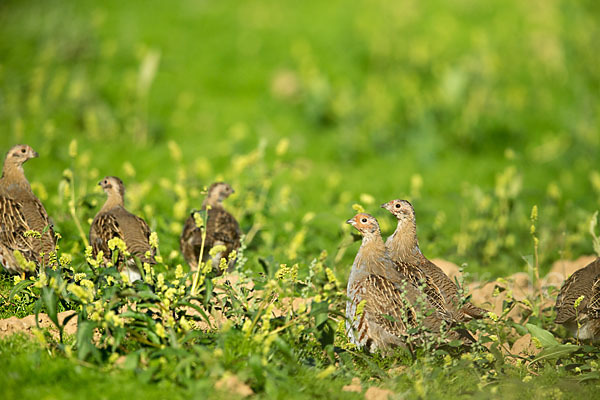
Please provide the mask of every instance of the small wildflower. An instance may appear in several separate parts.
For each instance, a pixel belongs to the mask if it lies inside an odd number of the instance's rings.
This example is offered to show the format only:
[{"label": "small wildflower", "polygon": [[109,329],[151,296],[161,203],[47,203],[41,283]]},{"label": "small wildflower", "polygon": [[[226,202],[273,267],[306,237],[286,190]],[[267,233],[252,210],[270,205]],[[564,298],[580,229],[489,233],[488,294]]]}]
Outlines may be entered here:
[{"label": "small wildflower", "polygon": [[219,253],[224,253],[222,252],[226,251],[226,246],[222,245],[219,245],[212,247],[209,252],[209,254],[211,258],[215,258]]},{"label": "small wildflower", "polygon": [[157,323],[155,327],[156,331],[156,333],[159,337],[164,338],[166,337],[166,332],[163,325],[161,323]]},{"label": "small wildflower", "polygon": [[247,319],[244,323],[241,330],[246,334],[249,334],[252,324],[251,320]]},{"label": "small wildflower", "polygon": [[532,380],[532,376],[530,375],[525,376],[522,380],[522,382],[526,383]]},{"label": "small wildflower", "polygon": [[80,285],[89,289],[94,289],[94,284],[91,280],[87,279],[82,279],[80,283]]},{"label": "small wildflower", "polygon": [[69,157],[74,158],[76,157],[78,152],[77,149],[77,141],[78,140],[74,139],[69,143],[68,151]]},{"label": "small wildflower", "polygon": [[123,272],[120,272],[121,279],[125,284],[129,284],[130,283],[128,275],[126,272],[122,271]]},{"label": "small wildflower", "polygon": [[538,218],[538,209],[537,205],[534,205],[532,208],[530,218],[532,221],[536,221]]},{"label": "small wildflower", "polygon": [[489,318],[495,322],[497,322],[499,320],[499,316],[493,312],[488,312],[487,314]]},{"label": "small wildflower", "polygon": [[60,258],[60,263],[62,266],[66,266],[70,265],[72,261],[72,257],[71,254],[65,253],[63,253]]},{"label": "small wildflower", "polygon": [[13,254],[20,268],[24,271],[34,271],[36,267],[35,262],[26,260],[22,253],[18,250],[14,250]]},{"label": "small wildflower", "polygon": [[580,306],[581,302],[584,300],[585,296],[586,295],[582,295],[576,299],[574,303],[573,308],[576,309]]},{"label": "small wildflower", "polygon": [[367,303],[366,300],[361,300],[357,306],[356,308],[355,317],[356,320],[363,314],[364,310],[365,307]]},{"label": "small wildflower", "polygon": [[365,211],[364,207],[361,205],[357,203],[356,203],[352,205],[352,208],[358,213],[364,213]]},{"label": "small wildflower", "polygon": [[77,285],[72,283],[67,286],[67,290],[80,299],[83,304],[87,304],[91,302],[93,299],[93,291],[85,287]]},{"label": "small wildflower", "polygon": [[152,248],[158,249],[159,245],[159,241],[158,236],[156,232],[152,232],[150,235],[149,240],[149,242]]},{"label": "small wildflower", "polygon": [[108,246],[110,250],[115,250],[113,249],[118,248],[121,253],[124,253],[127,249],[126,243],[120,238],[116,237],[114,237],[108,241]]},{"label": "small wildflower", "polygon": [[333,284],[337,284],[337,279],[335,276],[334,272],[330,268],[326,268],[325,271],[328,281]]},{"label": "small wildflower", "polygon": [[361,194],[360,195],[360,201],[368,205],[374,204],[375,200],[375,199],[372,195],[364,193],[363,193]]}]

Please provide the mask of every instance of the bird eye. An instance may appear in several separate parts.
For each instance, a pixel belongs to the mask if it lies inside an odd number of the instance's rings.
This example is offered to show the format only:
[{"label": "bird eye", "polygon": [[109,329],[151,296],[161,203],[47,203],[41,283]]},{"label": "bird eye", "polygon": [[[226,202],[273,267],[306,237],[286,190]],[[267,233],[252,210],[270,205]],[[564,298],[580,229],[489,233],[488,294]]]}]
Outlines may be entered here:
[{"label": "bird eye", "polygon": [[22,148],[21,151],[21,153],[26,153],[26,149],[24,148]]},{"label": "bird eye", "polygon": [[366,223],[367,221],[367,219],[366,218],[362,218],[361,221],[362,223]]},{"label": "bird eye", "polygon": [[401,206],[398,202],[396,205],[395,203],[395,208],[400,208]]}]

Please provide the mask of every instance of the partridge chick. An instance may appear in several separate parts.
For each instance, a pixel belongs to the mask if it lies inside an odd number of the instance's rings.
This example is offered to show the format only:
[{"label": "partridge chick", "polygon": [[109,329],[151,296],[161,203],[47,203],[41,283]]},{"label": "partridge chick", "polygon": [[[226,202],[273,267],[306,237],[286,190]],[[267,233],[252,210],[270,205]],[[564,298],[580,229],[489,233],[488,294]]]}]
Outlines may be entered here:
[{"label": "partridge chick", "polygon": [[[222,202],[234,192],[233,188],[228,184],[223,182],[217,182],[212,184],[208,190],[207,196],[202,205],[201,211],[208,212],[206,224],[206,235],[202,259],[205,263],[209,258],[209,253],[212,248],[218,245],[222,245],[226,248],[224,252],[218,252],[212,260],[212,266],[217,275],[221,275],[223,271],[219,270],[218,266],[221,258],[228,258],[228,271],[235,266],[235,259],[229,260],[229,256],[232,251],[237,251],[240,245],[241,230],[235,218],[223,208]],[[202,228],[196,225],[193,212],[186,220],[180,239],[180,248],[185,259],[193,270],[197,270],[202,244]]]},{"label": "partridge chick", "polygon": [[[125,186],[120,178],[112,176],[107,176],[98,183],[107,195],[107,200],[95,217],[90,228],[89,239],[95,256],[102,250],[105,264],[112,260],[112,253],[108,245],[108,241],[114,238],[120,238],[125,242],[128,252],[132,255],[137,257],[144,263],[155,264],[155,248],[151,246],[149,240],[151,232],[146,222],[141,218],[127,211],[124,206]],[[128,274],[130,281],[140,280],[141,276],[134,259],[128,259],[125,266],[120,267]],[[118,264],[122,265],[124,258],[123,254],[119,254]]]},{"label": "partridge chick", "polygon": [[[566,280],[562,286],[556,301],[555,307],[557,311],[556,323],[564,325],[571,333],[575,337],[580,340],[588,340],[595,341],[600,339],[600,257],[587,266],[575,272]],[[582,297],[576,309],[575,304],[580,297]]]},{"label": "partridge chick", "polygon": [[463,321],[473,318],[482,318],[486,315],[487,311],[468,302],[463,305],[460,304],[458,286],[437,266],[430,261],[422,254],[418,244],[416,229],[416,222],[414,209],[411,203],[405,200],[392,200],[380,206],[386,209],[396,217],[398,221],[396,230],[387,240],[385,245],[391,258],[398,264],[418,274],[423,274],[428,277],[429,284],[437,292],[441,293],[443,306],[452,319],[459,321]]},{"label": "partridge chick", "polygon": [[[392,260],[387,256],[377,220],[369,214],[360,213],[346,222],[356,228],[363,237],[361,245],[352,267],[347,284],[346,327],[350,341],[360,348],[366,347],[368,351],[373,352],[378,349],[385,351],[397,346],[407,346],[408,330],[417,326],[417,310],[435,310],[427,298],[409,278],[395,269]],[[435,311],[428,313],[423,322],[426,328],[434,332],[439,331],[442,322]],[[363,312],[358,314],[357,307],[364,301]]]},{"label": "partridge chick", "polygon": [[[19,265],[15,256],[15,251],[20,252],[25,260],[39,264],[47,264],[49,260],[49,254],[55,250],[56,241],[52,224],[42,203],[34,194],[24,173],[23,164],[30,159],[38,157],[38,153],[27,145],[16,145],[9,150],[5,159],[0,180],[0,263],[11,273],[24,275],[30,271],[24,271]],[[41,237],[25,236],[26,231],[37,231]]]}]

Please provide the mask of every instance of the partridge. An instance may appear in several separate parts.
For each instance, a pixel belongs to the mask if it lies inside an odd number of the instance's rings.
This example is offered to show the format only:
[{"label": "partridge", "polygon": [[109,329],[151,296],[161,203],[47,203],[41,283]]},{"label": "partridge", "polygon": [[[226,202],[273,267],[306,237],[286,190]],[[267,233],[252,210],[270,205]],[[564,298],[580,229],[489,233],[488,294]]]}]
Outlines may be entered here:
[{"label": "partridge", "polygon": [[[107,195],[107,200],[92,222],[89,235],[90,244],[95,257],[102,250],[105,263],[112,261],[112,254],[108,242],[115,237],[124,241],[128,252],[133,256],[139,258],[142,263],[156,264],[154,257],[157,250],[150,243],[150,236],[151,232],[146,222],[141,218],[127,211],[124,206],[125,186],[120,178],[112,176],[107,176],[98,183]],[[123,254],[119,254],[117,263],[120,269],[125,270],[131,282],[141,279],[141,275],[137,267],[135,259],[131,258],[123,265],[125,259]]]},{"label": "partridge", "polygon": [[[588,340],[595,341],[600,339],[600,257],[588,265],[572,274],[564,283],[557,298],[555,306],[557,312],[556,323],[564,325],[571,333],[575,337],[580,340]],[[578,303],[577,307],[574,306]]]},{"label": "partridge", "polygon": [[[218,276],[224,272],[218,268],[221,257],[228,259],[228,271],[235,266],[235,260],[228,257],[232,251],[237,251],[240,245],[241,230],[236,219],[223,208],[222,202],[234,192],[233,188],[228,184],[223,182],[217,182],[212,184],[208,190],[207,196],[202,205],[201,211],[207,212],[206,233],[202,261],[206,262],[209,258],[210,250],[217,245],[225,245],[225,251],[216,253],[212,260],[212,268]],[[195,221],[194,214],[198,211],[194,211],[186,220],[180,239],[180,248],[185,259],[193,270],[197,270],[202,244],[202,238],[203,228],[198,226]]]},{"label": "partridge", "polygon": [[[346,329],[350,341],[360,348],[365,348],[371,352],[378,350],[386,351],[394,347],[407,345],[409,330],[417,326],[417,311],[424,311],[426,315],[422,322],[425,327],[433,332],[440,332],[441,318],[427,297],[411,279],[394,268],[393,261],[388,257],[377,220],[369,214],[360,213],[346,222],[357,229],[363,238],[360,248],[356,256],[348,279],[346,313]],[[362,313],[358,310],[363,307]]]},{"label": "partridge", "polygon": [[[15,252],[19,252],[26,261],[38,264],[46,264],[50,262],[50,253],[55,251],[56,240],[50,219],[42,203],[34,194],[24,173],[23,164],[30,159],[38,157],[38,153],[26,145],[16,145],[9,150],[5,159],[0,180],[0,263],[11,273],[24,275],[33,271],[24,271],[15,257]],[[27,231],[34,231],[40,234],[31,235],[24,236]]]},{"label": "partridge", "polygon": [[385,245],[391,258],[402,268],[408,273],[413,273],[419,276],[425,275],[432,290],[441,294],[441,301],[447,316],[456,321],[464,321],[473,318],[482,318],[486,315],[487,311],[468,302],[462,305],[460,303],[458,286],[437,266],[426,258],[422,253],[419,247],[416,230],[415,212],[411,203],[405,200],[392,200],[380,206],[386,209],[396,217],[398,221],[396,230],[387,240]]}]

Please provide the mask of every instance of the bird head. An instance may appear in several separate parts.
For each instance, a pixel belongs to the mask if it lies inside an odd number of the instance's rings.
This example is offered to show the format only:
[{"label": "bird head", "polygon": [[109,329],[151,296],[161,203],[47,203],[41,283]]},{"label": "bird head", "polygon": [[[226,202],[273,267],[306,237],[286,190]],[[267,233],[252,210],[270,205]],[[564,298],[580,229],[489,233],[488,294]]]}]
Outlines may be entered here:
[{"label": "bird head", "polygon": [[8,152],[6,158],[6,162],[11,162],[16,164],[21,165],[30,159],[39,157],[39,154],[35,151],[29,146],[24,144],[20,144],[12,147]]},{"label": "bird head", "polygon": [[345,222],[351,225],[359,231],[363,236],[372,234],[379,231],[379,225],[376,219],[372,216],[366,213],[360,213]]},{"label": "bird head", "polygon": [[106,194],[110,196],[115,194],[124,199],[125,189],[123,182],[120,178],[113,176],[107,176],[101,180],[98,184],[104,190]]},{"label": "bird head", "polygon": [[227,198],[232,194],[236,192],[234,190],[228,183],[222,182],[214,182],[210,187],[208,191],[208,197],[211,201],[220,203]]},{"label": "bird head", "polygon": [[381,205],[382,208],[384,208],[394,215],[398,220],[414,219],[415,214],[414,209],[411,203],[407,200],[395,199]]}]

